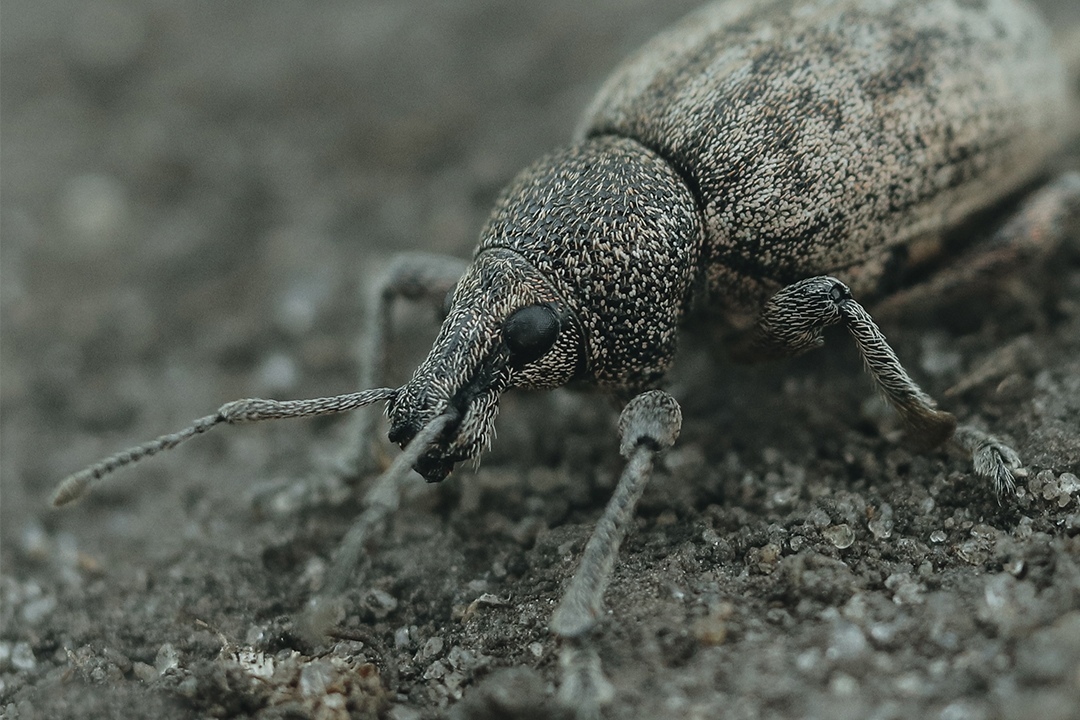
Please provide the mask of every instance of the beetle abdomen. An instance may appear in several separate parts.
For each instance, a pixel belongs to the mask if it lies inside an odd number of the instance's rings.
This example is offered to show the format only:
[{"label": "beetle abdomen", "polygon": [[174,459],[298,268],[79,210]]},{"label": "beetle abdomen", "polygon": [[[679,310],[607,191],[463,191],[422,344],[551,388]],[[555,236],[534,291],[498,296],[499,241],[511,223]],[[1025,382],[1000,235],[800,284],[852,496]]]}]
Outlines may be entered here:
[{"label": "beetle abdomen", "polygon": [[635,138],[670,161],[697,193],[705,222],[710,293],[735,311],[751,312],[777,287],[810,275],[850,271],[855,292],[873,293],[890,249],[944,228],[1013,191],[1039,174],[1066,133],[1069,94],[1065,70],[1051,49],[1049,31],[1031,8],[1014,0],[840,0],[815,3],[738,1],[707,6],[650,43],[612,75],[585,118],[585,135],[615,134]]}]

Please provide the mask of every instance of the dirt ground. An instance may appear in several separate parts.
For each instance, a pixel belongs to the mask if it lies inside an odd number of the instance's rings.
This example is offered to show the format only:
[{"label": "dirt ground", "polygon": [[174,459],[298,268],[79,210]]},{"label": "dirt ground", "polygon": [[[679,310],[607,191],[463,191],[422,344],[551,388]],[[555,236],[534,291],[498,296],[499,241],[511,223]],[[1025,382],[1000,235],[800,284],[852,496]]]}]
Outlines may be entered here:
[{"label": "dirt ground", "polygon": [[[53,511],[46,500],[59,478],[115,450],[182,426],[237,396],[307,397],[353,390],[365,283],[395,253],[414,248],[467,256],[497,190],[532,158],[568,139],[578,114],[617,59],[695,4],[694,0],[503,3],[490,0],[168,2],[164,0],[8,0],[2,9],[1,453],[0,716],[8,718],[110,718],[565,717],[557,698],[560,648],[546,624],[620,470],[613,402],[573,391],[506,397],[493,452],[436,487],[421,483],[370,551],[333,640],[312,645],[293,621],[323,579],[328,558],[357,512],[360,491],[333,474],[351,425],[331,419],[223,429],[122,473],[72,509]],[[669,388],[684,405],[685,429],[646,493],[606,598],[607,613],[595,641],[612,694],[610,718],[1080,718],[1080,257],[1067,254],[1049,269],[1025,272],[991,299],[952,302],[882,324],[912,372],[950,411],[1012,439],[1031,471],[1016,497],[1000,503],[954,451],[915,454],[898,440],[842,334],[821,351],[792,362],[749,368],[730,364],[699,325],[689,335]],[[410,372],[437,329],[429,311],[404,308],[394,358],[399,382]],[[1046,1],[1062,34],[1080,26],[1076,0]]]}]

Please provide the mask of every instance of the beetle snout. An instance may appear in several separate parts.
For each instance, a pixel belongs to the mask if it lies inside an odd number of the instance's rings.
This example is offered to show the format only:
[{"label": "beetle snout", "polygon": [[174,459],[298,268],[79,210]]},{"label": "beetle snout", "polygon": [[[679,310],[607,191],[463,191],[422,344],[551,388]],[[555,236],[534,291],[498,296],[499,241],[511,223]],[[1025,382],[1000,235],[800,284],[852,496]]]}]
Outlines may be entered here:
[{"label": "beetle snout", "polygon": [[454,462],[446,460],[438,456],[432,455],[425,455],[420,457],[413,469],[418,473],[429,483],[435,483],[443,481],[449,475],[453,468]]},{"label": "beetle snout", "polygon": [[456,462],[463,459],[450,449],[458,438],[463,413],[455,407],[451,406],[439,413],[432,414],[413,412],[395,412],[391,409],[391,426],[388,432],[388,439],[404,449],[422,432],[425,427],[439,418],[449,416],[449,421],[445,427],[426,449],[414,465],[414,470],[424,477],[427,482],[440,482],[450,474]]},{"label": "beetle snout", "polygon": [[391,442],[401,446],[407,445],[416,435],[420,431],[420,426],[411,422],[403,422],[405,423],[396,424],[391,427],[388,433],[388,438]]},{"label": "beetle snout", "polygon": [[[388,432],[388,439],[403,448],[409,444],[434,417],[423,420],[417,414],[410,414],[406,416],[394,419]],[[450,421],[437,439],[443,440],[454,435],[460,423],[462,413],[452,406],[443,411],[442,415],[450,415]]]}]

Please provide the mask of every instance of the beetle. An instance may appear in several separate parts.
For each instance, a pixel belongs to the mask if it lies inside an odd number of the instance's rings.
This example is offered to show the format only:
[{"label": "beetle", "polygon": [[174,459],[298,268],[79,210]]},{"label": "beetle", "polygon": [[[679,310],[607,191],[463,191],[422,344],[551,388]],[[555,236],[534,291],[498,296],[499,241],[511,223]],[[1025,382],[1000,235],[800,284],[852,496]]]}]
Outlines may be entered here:
[{"label": "beetle", "polygon": [[[644,401],[632,406],[630,444],[651,453],[674,442],[679,418],[670,398],[646,393],[661,382],[674,361],[680,324],[699,308],[708,307],[732,329],[734,354],[745,361],[790,356],[821,346],[825,327],[846,326],[878,388],[899,413],[916,445],[933,449],[953,437],[972,453],[976,471],[1005,493],[1023,466],[1012,448],[941,411],[906,371],[863,303],[897,297],[896,285],[921,270],[927,244],[941,249],[935,259],[952,258],[952,265],[909,292],[934,292],[1050,251],[1080,203],[1080,173],[1047,178],[1051,158],[1069,135],[1073,100],[1065,67],[1053,51],[1048,27],[1023,0],[737,0],[706,6],[652,40],[615,71],[590,106],[573,143],[540,159],[514,179],[499,198],[469,266],[416,255],[403,258],[381,284],[368,369],[378,368],[387,306],[395,297],[447,297],[446,316],[429,354],[401,388],[371,388],[341,396],[300,401],[242,400],[230,403],[189,427],[106,459],[64,480],[53,497],[56,505],[72,501],[103,475],[224,423],[338,413],[386,400],[390,439],[407,451],[400,457],[431,483],[445,479],[457,463],[477,457],[491,440],[501,394],[512,388],[553,388],[575,381]],[[1011,220],[987,240],[955,236],[966,218],[1039,183]],[[588,621],[558,623],[564,637],[583,634]],[[601,544],[611,557],[625,522]],[[594,600],[605,582],[601,577],[588,593]],[[647,470],[639,468],[625,477],[638,481]]]}]

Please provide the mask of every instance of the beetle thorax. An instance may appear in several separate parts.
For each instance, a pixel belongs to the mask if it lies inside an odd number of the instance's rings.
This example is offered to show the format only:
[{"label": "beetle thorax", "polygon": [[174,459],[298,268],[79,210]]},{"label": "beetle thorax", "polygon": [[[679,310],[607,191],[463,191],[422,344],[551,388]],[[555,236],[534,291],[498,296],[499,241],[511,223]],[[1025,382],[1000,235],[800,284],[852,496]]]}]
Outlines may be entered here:
[{"label": "beetle thorax", "polygon": [[659,156],[630,139],[600,136],[547,156],[517,177],[498,202],[482,238],[480,253],[499,247],[519,252],[556,287],[581,324],[586,350],[587,380],[604,387],[635,392],[655,384],[669,368],[674,356],[677,327],[687,310],[698,275],[703,238],[701,218],[694,196],[681,177]]}]

